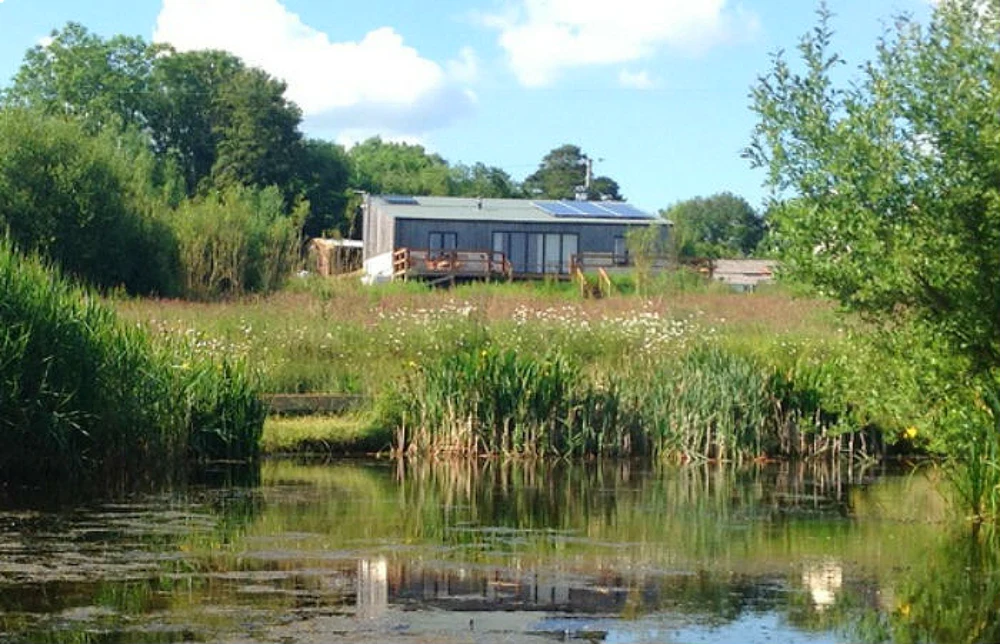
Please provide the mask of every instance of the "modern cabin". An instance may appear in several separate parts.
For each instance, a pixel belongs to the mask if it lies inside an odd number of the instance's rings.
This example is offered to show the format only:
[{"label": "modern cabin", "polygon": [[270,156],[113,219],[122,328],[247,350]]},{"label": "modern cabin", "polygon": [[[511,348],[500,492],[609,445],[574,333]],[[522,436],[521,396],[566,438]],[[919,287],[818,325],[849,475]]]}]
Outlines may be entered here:
[{"label": "modern cabin", "polygon": [[602,202],[407,196],[367,196],[363,209],[363,258],[365,278],[370,282],[410,277],[428,279],[447,277],[468,279],[485,278],[529,279],[548,277],[569,277],[579,270],[619,271],[633,265],[626,240],[631,229],[655,227],[658,240],[665,241],[669,230],[668,221],[623,202]]}]

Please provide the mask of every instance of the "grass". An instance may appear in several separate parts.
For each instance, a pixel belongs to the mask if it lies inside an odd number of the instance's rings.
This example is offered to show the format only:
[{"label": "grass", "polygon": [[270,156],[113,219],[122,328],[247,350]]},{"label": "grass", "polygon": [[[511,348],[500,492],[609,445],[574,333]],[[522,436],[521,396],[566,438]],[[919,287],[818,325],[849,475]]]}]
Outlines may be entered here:
[{"label": "grass", "polygon": [[369,454],[385,451],[390,447],[391,434],[376,425],[370,413],[350,413],[338,416],[328,416],[320,415],[293,417],[272,416],[265,421],[261,442],[261,451],[267,455],[319,453],[324,454]]},{"label": "grass", "polygon": [[114,302],[121,315],[148,326],[157,335],[186,337],[200,350],[210,354],[243,355],[261,370],[264,388],[272,392],[325,392],[379,394],[386,382],[403,376],[411,364],[449,353],[456,347],[477,346],[486,340],[523,352],[543,353],[554,344],[579,360],[584,371],[604,371],[649,352],[677,349],[711,336],[737,337],[766,348],[780,341],[805,345],[845,337],[829,305],[820,301],[793,298],[781,293],[744,294],[684,291],[642,298],[622,295],[602,300],[582,300],[573,288],[551,294],[552,287],[527,284],[468,285],[448,291],[431,291],[411,283],[368,288],[351,282],[303,280],[290,289],[272,296],[209,304],[171,300],[125,299]]},{"label": "grass", "polygon": [[[875,418],[869,407],[850,405],[855,388],[868,377],[842,318],[824,301],[795,297],[777,288],[746,294],[665,283],[644,297],[621,294],[600,300],[582,299],[573,285],[557,283],[473,284],[442,292],[411,283],[369,288],[348,281],[303,279],[276,295],[213,304],[127,299],[114,302],[122,314],[167,337],[181,336],[206,355],[241,355],[260,368],[265,389],[274,392],[357,393],[379,401],[379,420],[397,430],[396,447],[420,452],[434,442],[436,451],[468,453],[573,454],[598,452],[612,454],[658,453],[690,458],[744,459],[767,454],[807,454],[840,449],[839,437],[876,424],[893,431],[892,419]],[[491,358],[487,370],[475,366],[482,354]],[[441,439],[429,440],[432,426]]]},{"label": "grass", "polygon": [[197,352],[181,339],[163,337],[154,341],[145,329],[123,321],[94,294],[73,285],[36,258],[20,256],[8,242],[0,241],[0,348],[0,479],[8,484],[47,487],[81,484],[116,488],[153,479],[167,478],[194,464],[213,459],[247,459],[255,457],[265,408],[258,398],[254,380],[243,359]]}]

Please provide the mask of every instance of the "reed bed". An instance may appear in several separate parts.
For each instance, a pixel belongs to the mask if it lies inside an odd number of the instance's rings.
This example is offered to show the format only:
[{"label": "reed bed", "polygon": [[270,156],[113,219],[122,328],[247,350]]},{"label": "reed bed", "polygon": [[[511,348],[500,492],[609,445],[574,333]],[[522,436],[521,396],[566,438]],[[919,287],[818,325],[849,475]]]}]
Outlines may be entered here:
[{"label": "reed bed", "polygon": [[[838,454],[846,444],[842,435],[865,436],[864,428],[848,426],[838,413],[823,409],[820,399],[801,390],[789,376],[751,356],[741,354],[714,343],[703,343],[677,354],[664,354],[601,376],[589,375],[557,351],[540,357],[494,346],[451,354],[424,366],[413,364],[411,372],[387,396],[383,404],[383,422],[396,428],[395,451],[418,455],[609,456],[649,455],[687,461],[709,460],[739,462],[762,458]],[[871,438],[856,445],[876,444]]]},{"label": "reed bed", "polygon": [[0,348],[0,470],[6,483],[47,486],[78,482],[116,487],[172,476],[190,464],[215,459],[245,459],[255,457],[265,411],[256,394],[256,386],[244,361],[198,353],[182,339],[154,342],[142,327],[124,322],[92,293],[71,284],[38,259],[21,257],[7,241],[0,241]]}]

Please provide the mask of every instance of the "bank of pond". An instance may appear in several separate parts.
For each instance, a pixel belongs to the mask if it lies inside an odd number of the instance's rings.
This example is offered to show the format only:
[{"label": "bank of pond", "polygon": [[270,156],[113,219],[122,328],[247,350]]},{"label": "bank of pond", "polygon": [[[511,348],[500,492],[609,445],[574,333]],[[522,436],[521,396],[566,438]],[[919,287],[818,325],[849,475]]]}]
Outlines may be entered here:
[{"label": "bank of pond", "polygon": [[[658,351],[642,351],[600,368],[556,343],[543,353],[508,346],[481,327],[477,337],[463,333],[449,350],[408,363],[372,396],[354,448],[423,456],[620,457],[644,456],[668,460],[745,462],[756,459],[849,454],[878,457],[883,451],[883,437],[838,391],[821,354],[792,368],[708,339]],[[267,408],[260,395],[266,383],[244,356],[204,350],[198,337],[152,334],[145,325],[120,318],[105,300],[64,278],[37,258],[20,256],[7,241],[0,243],[0,438],[0,468],[6,485],[80,487],[115,490],[176,479],[210,461],[257,459]]]}]

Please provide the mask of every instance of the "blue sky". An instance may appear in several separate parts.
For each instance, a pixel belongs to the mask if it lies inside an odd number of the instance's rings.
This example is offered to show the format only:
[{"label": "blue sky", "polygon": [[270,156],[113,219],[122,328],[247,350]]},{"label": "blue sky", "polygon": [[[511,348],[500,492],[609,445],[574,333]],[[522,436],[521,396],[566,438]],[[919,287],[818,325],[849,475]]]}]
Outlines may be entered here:
[{"label": "blue sky", "polygon": [[[454,163],[484,162],[504,168],[518,181],[535,170],[544,153],[564,143],[576,143],[595,160],[594,172],[616,178],[629,201],[653,211],[682,199],[728,190],[744,196],[755,206],[761,205],[761,175],[739,156],[755,122],[746,97],[755,78],[768,69],[770,52],[793,49],[800,35],[816,24],[814,0],[377,0],[0,0],[0,85],[8,84],[27,50],[70,20],[105,37],[120,33],[171,43],[179,49],[222,48],[288,81],[288,95],[304,109],[306,134],[347,144],[377,134],[386,139],[417,142]],[[877,35],[902,11],[924,20],[931,10],[928,0],[829,0],[837,32],[836,47],[853,66],[871,57]]]}]

